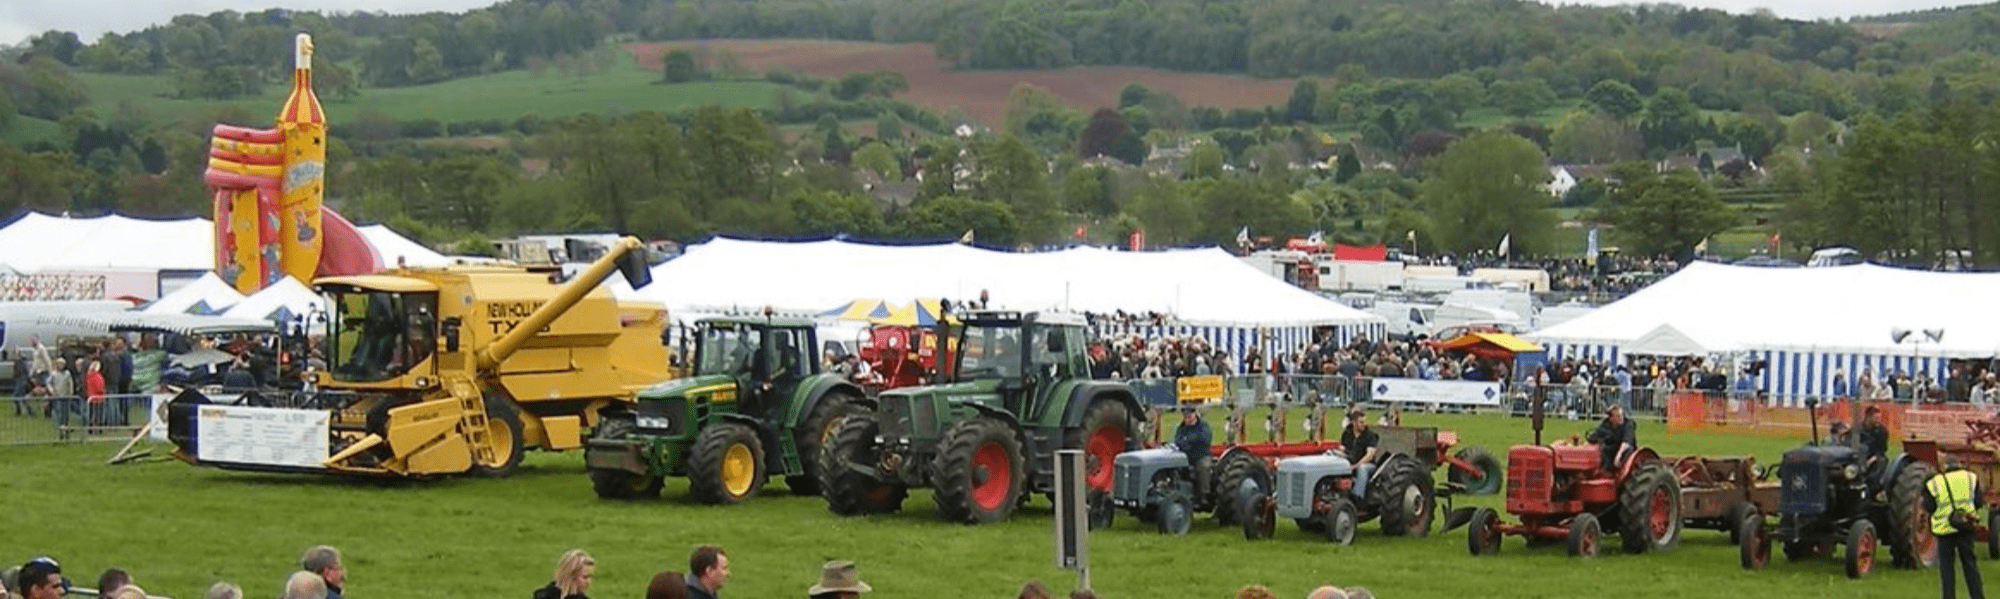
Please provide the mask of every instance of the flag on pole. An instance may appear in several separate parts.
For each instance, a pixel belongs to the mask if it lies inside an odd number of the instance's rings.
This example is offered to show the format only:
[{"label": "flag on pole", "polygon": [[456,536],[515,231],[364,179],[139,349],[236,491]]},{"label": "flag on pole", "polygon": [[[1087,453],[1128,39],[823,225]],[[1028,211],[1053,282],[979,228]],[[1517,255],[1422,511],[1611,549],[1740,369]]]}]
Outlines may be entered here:
[{"label": "flag on pole", "polygon": [[1323,232],[1319,231],[1313,231],[1305,242],[1310,245],[1324,245],[1323,236]]},{"label": "flag on pole", "polygon": [[1142,251],[1144,248],[1144,234],[1143,229],[1139,229],[1130,234],[1128,241],[1131,251]]},{"label": "flag on pole", "polygon": [[1248,227],[1244,226],[1239,231],[1236,237],[1236,242],[1241,246],[1246,246],[1250,245],[1251,240]]},{"label": "flag on pole", "polygon": [[972,244],[974,241],[974,229],[968,229],[959,239],[959,243],[966,244]]},{"label": "flag on pole", "polygon": [[1768,238],[1767,242],[1771,251],[1775,254],[1781,246],[1781,235],[1779,231],[1774,230]]},{"label": "flag on pole", "polygon": [[1416,233],[1414,230],[1410,230],[1406,233],[1406,237],[1409,243],[1414,244],[1416,241]]},{"label": "flag on pole", "polygon": [[1599,239],[1599,229],[1594,226],[1587,233],[1586,253],[1588,257],[1594,257],[1600,252]]},{"label": "flag on pole", "polygon": [[1507,233],[1499,243],[1497,250],[1497,255],[1501,257],[1508,257],[1511,243],[1511,233]]},{"label": "flag on pole", "polygon": [[1083,225],[1078,225],[1074,231],[1074,236],[1078,238],[1083,238],[1087,237],[1087,226]]},{"label": "flag on pole", "polygon": [[1697,256],[1707,254],[1709,242],[1709,237],[1705,237],[1694,246],[1694,251]]}]

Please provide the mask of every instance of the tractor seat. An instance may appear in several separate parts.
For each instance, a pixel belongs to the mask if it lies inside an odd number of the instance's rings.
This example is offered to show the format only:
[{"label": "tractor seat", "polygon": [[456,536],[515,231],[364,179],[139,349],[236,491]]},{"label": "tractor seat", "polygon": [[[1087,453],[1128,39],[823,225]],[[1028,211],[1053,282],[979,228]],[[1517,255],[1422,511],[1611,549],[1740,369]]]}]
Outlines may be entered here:
[{"label": "tractor seat", "polygon": [[1552,447],[1555,455],[1555,467],[1559,470],[1594,470],[1599,467],[1602,458],[1598,446],[1592,445]]}]

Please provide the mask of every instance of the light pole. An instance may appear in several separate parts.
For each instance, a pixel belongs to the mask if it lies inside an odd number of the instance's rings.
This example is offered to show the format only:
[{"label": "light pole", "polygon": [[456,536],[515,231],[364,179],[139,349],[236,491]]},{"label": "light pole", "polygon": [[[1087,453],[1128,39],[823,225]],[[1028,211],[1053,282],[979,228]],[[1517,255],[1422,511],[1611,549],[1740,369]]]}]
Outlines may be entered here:
[{"label": "light pole", "polygon": [[[1940,328],[1933,328],[1921,329],[1921,335],[1915,335],[1916,331],[1901,327],[1891,329],[1891,338],[1893,342],[1899,345],[1907,343],[1913,348],[1913,363],[1911,368],[1913,372],[1922,367],[1921,356],[1921,346],[1926,343],[1940,343],[1946,329]],[[1912,403],[1919,403],[1925,400],[1922,396],[1927,389],[1917,388],[1912,391]],[[1931,384],[1937,384],[1933,377]]]}]

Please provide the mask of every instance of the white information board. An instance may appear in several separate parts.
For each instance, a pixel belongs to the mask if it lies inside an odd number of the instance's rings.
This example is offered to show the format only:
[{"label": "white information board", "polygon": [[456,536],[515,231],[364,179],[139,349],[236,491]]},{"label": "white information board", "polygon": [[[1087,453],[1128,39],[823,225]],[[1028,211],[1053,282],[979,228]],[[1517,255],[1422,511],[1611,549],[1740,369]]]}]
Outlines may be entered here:
[{"label": "white information board", "polygon": [[329,453],[329,411],[233,406],[204,405],[199,407],[198,426],[198,458],[203,461],[240,463],[313,468],[321,468]]},{"label": "white information board", "polygon": [[1457,405],[1498,406],[1501,402],[1502,395],[1499,383],[1495,382],[1393,378],[1375,378],[1369,383],[1372,393],[1370,400],[1378,402],[1418,403]]}]

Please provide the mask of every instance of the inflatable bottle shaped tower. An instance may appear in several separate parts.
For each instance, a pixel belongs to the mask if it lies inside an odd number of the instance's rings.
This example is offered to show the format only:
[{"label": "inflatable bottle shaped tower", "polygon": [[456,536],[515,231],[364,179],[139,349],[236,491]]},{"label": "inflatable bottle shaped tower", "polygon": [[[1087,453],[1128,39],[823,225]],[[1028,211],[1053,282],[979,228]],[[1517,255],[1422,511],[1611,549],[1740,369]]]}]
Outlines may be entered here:
[{"label": "inflatable bottle shaped tower", "polygon": [[244,294],[254,293],[288,275],[306,283],[314,278],[322,250],[322,199],[325,168],[325,118],[310,81],[311,38],[305,33],[296,37],[293,89],[272,130],[262,130],[224,125],[214,126],[206,183],[213,193],[217,275]]},{"label": "inflatable bottle shaped tower", "polygon": [[283,149],[286,157],[280,220],[279,240],[282,272],[302,282],[312,282],[320,261],[323,244],[322,209],[326,153],[326,121],[319,101],[311,85],[311,65],[313,46],[309,35],[301,33],[296,37],[294,80],[291,92],[277,119],[277,129],[283,133]]}]

